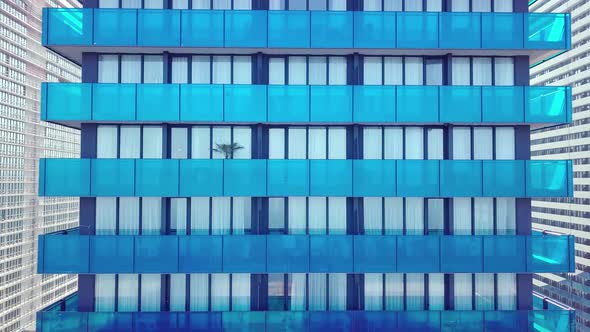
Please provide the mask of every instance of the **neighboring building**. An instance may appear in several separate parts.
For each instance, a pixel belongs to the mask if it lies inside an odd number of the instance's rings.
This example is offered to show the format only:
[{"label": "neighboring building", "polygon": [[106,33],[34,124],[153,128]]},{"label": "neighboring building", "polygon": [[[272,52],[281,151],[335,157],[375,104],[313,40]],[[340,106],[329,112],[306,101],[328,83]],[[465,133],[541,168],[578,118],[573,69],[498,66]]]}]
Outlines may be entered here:
[{"label": "neighboring building", "polygon": [[18,331],[35,328],[35,313],[42,308],[76,291],[76,277],[72,275],[36,275],[36,239],[39,234],[76,227],[78,223],[78,198],[38,198],[38,159],[46,157],[79,157],[79,131],[40,121],[40,88],[43,81],[68,82],[81,80],[79,67],[41,46],[42,7],[80,7],[79,3],[72,0],[59,2],[39,0],[1,0],[0,5],[0,331]]},{"label": "neighboring building", "polygon": [[81,159],[48,158],[41,161],[40,196],[81,196],[81,228],[39,237],[39,273],[79,273],[79,294],[38,313],[40,330],[268,330],[384,330],[395,326],[404,330],[569,331],[574,323],[572,310],[533,310],[532,272],[573,272],[573,236],[532,234],[531,201],[533,197],[571,197],[572,163],[566,160],[530,161],[530,126],[563,124],[571,121],[570,87],[528,87],[530,63],[569,48],[569,16],[564,14],[523,15],[528,9],[527,0],[462,1],[300,0],[280,1],[237,0],[189,1],[147,0],[88,0],[81,10],[45,10],[44,45],[82,65],[82,84],[45,84],[41,119],[81,129]]},{"label": "neighboring building", "polygon": [[590,2],[583,0],[538,0],[530,6],[530,11],[562,13],[571,11],[572,29],[572,46],[571,50],[531,68],[531,85],[571,86],[573,103],[573,123],[533,130],[531,137],[531,159],[572,159],[574,166],[574,197],[536,200],[532,202],[533,227],[576,236],[576,273],[546,274],[535,275],[534,284],[535,290],[544,295],[573,307],[577,310],[578,331],[590,331],[590,100],[587,95],[590,88],[590,72],[588,65],[590,61],[590,33],[588,16],[590,12]]}]

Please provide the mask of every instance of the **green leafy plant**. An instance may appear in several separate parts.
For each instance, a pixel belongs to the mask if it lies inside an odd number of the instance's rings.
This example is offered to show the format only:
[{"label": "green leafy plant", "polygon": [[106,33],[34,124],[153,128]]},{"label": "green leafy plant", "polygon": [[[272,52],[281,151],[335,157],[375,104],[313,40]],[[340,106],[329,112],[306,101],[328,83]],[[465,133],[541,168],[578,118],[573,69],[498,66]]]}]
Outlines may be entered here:
[{"label": "green leafy plant", "polygon": [[213,151],[218,153],[223,154],[225,159],[233,159],[235,151],[245,148],[237,143],[226,144],[222,144],[216,143],[216,148],[213,148]]}]

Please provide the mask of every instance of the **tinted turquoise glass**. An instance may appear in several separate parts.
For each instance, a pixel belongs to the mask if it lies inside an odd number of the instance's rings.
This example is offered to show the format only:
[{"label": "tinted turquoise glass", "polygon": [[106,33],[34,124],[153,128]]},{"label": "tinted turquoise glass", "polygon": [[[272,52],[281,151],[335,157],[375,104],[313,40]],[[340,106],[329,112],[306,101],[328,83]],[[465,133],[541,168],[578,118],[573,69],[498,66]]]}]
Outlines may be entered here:
[{"label": "tinted turquoise glass", "polygon": [[483,318],[484,312],[480,311],[453,311],[450,310],[446,311],[441,311],[441,324],[442,328],[441,331],[483,331]]},{"label": "tinted turquoise glass", "polygon": [[392,86],[370,86],[356,85],[353,87],[354,91],[354,117],[353,121],[363,123],[391,123],[396,121],[396,87]]},{"label": "tinted turquoise glass", "polygon": [[396,48],[396,12],[376,12],[354,11],[354,48]]},{"label": "tinted turquoise glass", "polygon": [[279,85],[268,85],[268,122],[291,123],[296,123],[300,122],[305,123],[310,121],[310,86],[299,86],[287,85],[283,86]]},{"label": "tinted turquoise glass", "polygon": [[482,161],[476,160],[440,160],[440,196],[445,197],[478,197],[482,196]]},{"label": "tinted turquoise glass", "polygon": [[257,311],[259,312],[224,312],[222,315],[222,319],[223,331],[233,332],[248,331],[265,331],[265,312]]},{"label": "tinted turquoise glass", "polygon": [[434,266],[436,271],[440,265],[441,258],[440,253],[439,237],[427,236],[404,236],[397,238],[397,271],[404,272],[421,272],[429,270],[433,270]]},{"label": "tinted turquoise glass", "polygon": [[180,86],[177,84],[143,84],[137,86],[137,121],[179,121],[180,117]]},{"label": "tinted turquoise glass", "polygon": [[44,183],[39,185],[44,187],[44,195],[49,196],[76,196],[83,197],[90,196],[90,159],[42,159],[44,169],[44,173],[40,173],[40,181]]},{"label": "tinted turquoise glass", "polygon": [[485,86],[480,89],[482,89],[482,96],[481,109],[482,113],[481,117],[483,122],[496,123],[521,123],[525,121],[524,116],[524,87],[520,86],[493,86],[495,87]]},{"label": "tinted turquoise glass", "polygon": [[179,272],[184,273],[193,272],[202,272],[206,273],[217,272],[222,272],[222,236],[201,236],[192,235],[188,236],[179,236],[179,251],[178,255],[179,263]]},{"label": "tinted turquoise glass", "polygon": [[352,86],[310,86],[311,98],[310,102],[311,106],[310,119],[311,122],[352,122]]},{"label": "tinted turquoise glass", "polygon": [[353,271],[353,237],[344,235],[334,235],[324,236],[318,235],[316,236],[310,236],[310,272],[348,272]]},{"label": "tinted turquoise glass", "polygon": [[266,86],[262,85],[226,85],[224,88],[224,94],[225,98],[224,103],[224,120],[230,122],[266,122],[267,117],[266,112]]},{"label": "tinted turquoise glass", "polygon": [[373,196],[382,197],[395,196],[396,192],[396,160],[353,160],[353,195],[357,197],[368,197]]},{"label": "tinted turquoise glass", "polygon": [[258,235],[249,235],[245,236],[225,236],[223,239],[223,272],[243,272],[260,273],[266,271],[266,237]]},{"label": "tinted turquoise glass", "polygon": [[571,88],[567,87],[553,87],[547,86],[545,87],[525,87],[525,121],[531,123],[564,122],[571,122]]},{"label": "tinted turquoise glass", "polygon": [[555,161],[533,160],[526,160],[526,197],[567,197],[572,195],[573,190],[572,165],[571,161]]},{"label": "tinted turquoise glass", "polygon": [[118,9],[106,9],[94,10],[94,45],[113,46],[126,46],[137,45],[137,39],[138,23],[137,25],[138,10],[132,9]]},{"label": "tinted turquoise glass", "polygon": [[176,10],[165,10],[151,9],[149,10],[138,10],[137,26],[138,36],[138,46],[180,46],[180,11]]},{"label": "tinted turquoise glass", "polygon": [[396,195],[402,197],[439,197],[439,161],[435,160],[397,160],[397,190]]},{"label": "tinted turquoise glass", "polygon": [[179,188],[179,161],[171,159],[138,159],[135,161],[136,169],[135,196],[175,197],[178,196]]},{"label": "tinted turquoise glass", "polygon": [[571,260],[573,258],[572,254],[573,248],[573,236],[551,236],[532,236],[527,239],[527,251],[528,255],[527,264],[527,270],[534,271],[552,272],[568,270],[574,272],[575,266]]},{"label": "tinted turquoise glass", "polygon": [[477,49],[481,48],[481,13],[455,13],[444,12],[439,15],[439,24],[440,38],[439,47],[453,49]]},{"label": "tinted turquoise glass", "polygon": [[91,160],[91,168],[92,172],[91,181],[91,196],[134,196],[135,192],[135,161],[132,159],[108,159],[95,159]]},{"label": "tinted turquoise glass", "polygon": [[492,161],[488,160],[483,160],[483,196],[492,197],[525,197],[525,160],[496,160]]},{"label": "tinted turquoise glass", "polygon": [[310,48],[310,11],[276,11],[268,11],[268,47],[287,48]]},{"label": "tinted turquoise glass", "polygon": [[404,312],[398,312],[397,315],[398,329],[402,331],[427,331],[432,332],[440,330],[441,318],[441,312],[417,311],[406,311]]},{"label": "tinted turquoise glass", "polygon": [[392,236],[354,236],[354,272],[360,273],[383,272],[396,272],[397,246],[397,238]]},{"label": "tinted turquoise glass", "polygon": [[218,11],[184,10],[181,14],[182,22],[182,27],[181,46],[188,47],[192,46],[195,47],[203,46],[214,47],[223,47],[224,43],[224,11]]},{"label": "tinted turquoise glass", "polygon": [[246,10],[242,11],[224,11],[225,17],[225,47],[267,47],[267,11]]},{"label": "tinted turquoise glass", "polygon": [[89,270],[89,237],[85,236],[48,236],[43,238],[43,248],[40,252],[39,260],[44,260],[41,264],[43,271],[38,271],[45,273],[53,273],[59,271],[63,271],[69,273],[85,272]]},{"label": "tinted turquoise glass", "polygon": [[90,249],[89,253],[90,259],[89,268],[89,272],[94,273],[134,273],[134,236],[128,236],[100,235],[90,237]]},{"label": "tinted turquoise glass", "polygon": [[180,195],[188,197],[203,196],[223,196],[223,160],[219,159],[185,159],[180,161]]},{"label": "tinted turquoise glass", "polygon": [[439,87],[435,86],[398,86],[397,89],[396,112],[397,116],[397,122],[439,122]]},{"label": "tinted turquoise glass", "polygon": [[422,13],[400,12],[397,15],[396,27],[397,37],[397,48],[439,48],[439,15],[436,13]]},{"label": "tinted turquoise glass", "polygon": [[481,40],[483,48],[490,49],[517,49],[523,47],[524,35],[524,28],[523,23],[524,17],[522,13],[481,13],[481,20],[482,18],[481,28],[482,36]]},{"label": "tinted turquoise glass", "polygon": [[43,11],[47,13],[43,21],[47,21],[45,33],[46,44],[51,45],[92,45],[93,25],[93,14],[92,9],[88,8],[69,8],[65,9],[59,8]]},{"label": "tinted turquoise glass", "polygon": [[224,196],[266,196],[266,160],[256,159],[247,160],[227,159],[224,162],[224,172],[223,174]]},{"label": "tinted turquoise glass", "polygon": [[180,87],[180,121],[203,122],[209,121],[214,122],[222,122],[224,115],[224,85],[182,84]]},{"label": "tinted turquoise glass", "polygon": [[489,272],[493,271],[498,272],[507,272],[526,271],[526,255],[522,254],[526,252],[526,238],[522,237],[494,235],[496,236],[483,236],[483,255],[484,261],[483,272]]},{"label": "tinted turquoise glass", "polygon": [[275,235],[270,235],[266,237],[268,251],[266,259],[267,263],[267,272],[272,273],[276,272],[280,273],[291,272],[308,272],[310,267],[309,264],[310,255],[309,248],[309,236],[301,235],[302,236],[294,235],[285,236]]},{"label": "tinted turquoise glass", "polygon": [[569,45],[569,37],[566,33],[566,23],[569,23],[566,14],[548,14],[540,15],[537,13],[525,13],[524,16],[525,38],[524,47],[530,49],[567,49]]},{"label": "tinted turquoise glass", "polygon": [[311,48],[353,48],[353,13],[349,11],[311,11]]},{"label": "tinted turquoise glass", "polygon": [[136,107],[136,84],[101,84],[92,84],[92,119],[96,121],[135,121],[137,112]]},{"label": "tinted turquoise glass", "polygon": [[481,87],[459,86],[440,86],[440,122],[447,123],[478,122],[482,122],[482,102]]},{"label": "tinted turquoise glass", "polygon": [[174,236],[136,236],[134,246],[135,258],[134,269],[136,273],[147,273],[170,272],[174,272],[178,271],[178,255],[179,251],[178,244],[178,237]]},{"label": "tinted turquoise glass", "polygon": [[268,196],[309,196],[309,160],[280,160],[268,160]]},{"label": "tinted turquoise glass", "polygon": [[310,196],[352,196],[352,160],[310,160]]},{"label": "tinted turquoise glass", "polygon": [[465,236],[461,237],[446,236],[441,238],[441,247],[440,252],[441,258],[441,272],[451,272],[455,273],[460,272],[483,272],[483,239],[478,236],[469,237]]},{"label": "tinted turquoise glass", "polygon": [[88,84],[64,83],[43,83],[42,87],[42,91],[44,103],[42,112],[41,119],[64,120],[91,120],[92,85]]}]

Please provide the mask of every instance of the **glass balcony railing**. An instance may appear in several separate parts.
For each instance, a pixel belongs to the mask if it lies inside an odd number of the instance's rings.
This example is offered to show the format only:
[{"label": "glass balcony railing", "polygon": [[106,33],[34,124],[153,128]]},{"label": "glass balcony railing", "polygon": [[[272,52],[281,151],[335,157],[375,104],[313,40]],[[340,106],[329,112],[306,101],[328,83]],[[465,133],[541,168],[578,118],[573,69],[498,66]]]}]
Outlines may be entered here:
[{"label": "glass balcony railing", "polygon": [[573,197],[572,161],[525,160],[332,160],[194,159],[55,159],[40,160],[39,196],[74,196],[85,197],[108,196],[131,196],[184,197],[207,196],[296,196],[399,197]]},{"label": "glass balcony railing", "polygon": [[134,9],[51,8],[43,10],[43,46],[123,46],[156,47],[203,47],[212,48],[223,47],[254,48],[328,48],[391,49],[396,48],[419,49],[491,49],[565,50],[571,47],[570,14],[536,13],[470,13],[327,11],[255,11],[178,10]]},{"label": "glass balcony railing", "polygon": [[274,123],[500,123],[560,124],[572,122],[571,87],[498,86],[315,86],[148,84],[44,83],[42,87],[42,106],[41,119],[71,126],[79,126],[80,122],[125,122],[129,121],[148,122]]},{"label": "glass balcony railing", "polygon": [[437,236],[305,235],[189,235],[185,236],[165,235],[158,236],[142,235],[58,235],[51,234],[39,236],[38,273],[88,273],[92,274],[115,273],[280,273],[432,273],[561,273],[574,271],[574,236],[521,236],[517,235],[479,236]]}]

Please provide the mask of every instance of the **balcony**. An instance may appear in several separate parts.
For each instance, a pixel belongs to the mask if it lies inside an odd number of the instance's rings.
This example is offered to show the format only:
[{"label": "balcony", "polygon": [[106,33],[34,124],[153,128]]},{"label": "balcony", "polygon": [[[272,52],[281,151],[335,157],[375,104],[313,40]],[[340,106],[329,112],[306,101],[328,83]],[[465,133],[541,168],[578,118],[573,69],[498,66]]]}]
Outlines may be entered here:
[{"label": "balcony", "polygon": [[189,235],[185,236],[165,235],[160,236],[140,235],[49,235],[39,236],[38,273],[65,273],[88,274],[119,273],[547,273],[574,272],[574,236],[522,236],[518,235],[478,236],[422,236],[320,235]]},{"label": "balcony", "polygon": [[471,124],[560,124],[572,122],[571,87],[501,86],[300,86],[156,84],[43,83],[41,120],[78,128],[83,123],[139,122],[144,123],[232,123],[307,124],[311,123],[410,124],[462,123]]},{"label": "balcony", "polygon": [[454,49],[470,50],[475,56],[479,50],[488,55],[530,55],[534,63],[571,47],[570,14],[532,13],[475,13],[312,11],[259,11],[104,9],[51,8],[43,10],[43,44],[80,65],[82,52],[99,52],[104,53],[137,52],[137,47],[149,47],[158,52],[179,48],[192,48],[197,53],[216,53],[218,48],[233,48],[237,52],[252,53],[252,49],[274,48],[307,51],[314,49],[333,49],[337,52],[348,53],[376,49],[387,51],[405,49],[411,54],[427,49],[444,54]]},{"label": "balcony", "polygon": [[526,160],[291,160],[237,159],[58,159],[40,159],[39,196],[73,196],[82,197],[115,196],[195,197],[200,196],[251,196],[255,197],[276,196],[421,197],[573,197],[572,161]]}]

